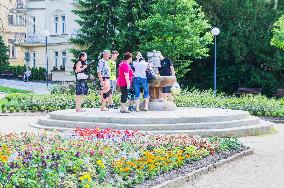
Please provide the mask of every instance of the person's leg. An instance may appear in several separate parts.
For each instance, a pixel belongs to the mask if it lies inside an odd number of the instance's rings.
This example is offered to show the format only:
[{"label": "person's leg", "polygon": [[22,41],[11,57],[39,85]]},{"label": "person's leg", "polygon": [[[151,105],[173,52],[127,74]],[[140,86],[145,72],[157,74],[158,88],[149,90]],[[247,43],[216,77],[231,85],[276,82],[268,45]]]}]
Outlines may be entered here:
[{"label": "person's leg", "polygon": [[82,110],[81,107],[81,95],[76,95],[76,100],[75,98],[76,102],[76,112],[78,112]]},{"label": "person's leg", "polygon": [[149,90],[149,84],[147,80],[148,79],[143,79],[143,83],[142,85],[144,93],[143,95],[144,101],[144,109],[142,110],[146,111],[149,111],[149,97],[150,99]]},{"label": "person's leg", "polygon": [[108,100],[109,106],[109,108],[113,108],[114,107],[113,104],[113,98],[112,97],[114,92],[115,86],[114,84],[116,84],[112,79],[110,82],[110,87],[112,91],[110,95]]},{"label": "person's leg", "polygon": [[140,78],[135,78],[133,84],[134,89],[135,93],[135,111],[138,112],[140,111],[139,107],[140,95]]},{"label": "person's leg", "polygon": [[128,90],[126,86],[122,87],[121,88],[121,107],[120,112],[123,113],[128,113],[127,108],[127,104]]},{"label": "person's leg", "polygon": [[101,111],[106,111],[108,110],[107,106],[108,98],[109,98],[108,93],[110,89],[110,81],[109,79],[105,79],[102,92],[103,94],[101,107]]},{"label": "person's leg", "polygon": [[83,96],[87,91],[85,83],[82,81],[78,80],[76,83],[76,100],[75,98],[76,104],[76,112],[81,112],[83,111],[81,107],[83,102],[82,96],[83,98]]}]

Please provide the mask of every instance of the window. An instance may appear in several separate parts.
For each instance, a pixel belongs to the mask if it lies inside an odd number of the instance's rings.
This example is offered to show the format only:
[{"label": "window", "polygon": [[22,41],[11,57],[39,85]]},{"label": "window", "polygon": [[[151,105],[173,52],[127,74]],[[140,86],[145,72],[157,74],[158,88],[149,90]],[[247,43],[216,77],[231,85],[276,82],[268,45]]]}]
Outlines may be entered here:
[{"label": "window", "polygon": [[14,25],[14,15],[13,14],[9,14],[8,17],[8,21],[9,25]]},{"label": "window", "polygon": [[55,51],[54,54],[54,63],[56,68],[58,68],[58,55],[59,55],[58,51]]},{"label": "window", "polygon": [[16,58],[16,46],[14,45],[10,45],[10,58]]},{"label": "window", "polygon": [[63,16],[61,16],[62,24],[62,34],[65,34],[66,32],[66,22],[65,15]]},{"label": "window", "polygon": [[54,19],[54,31],[57,35],[58,31],[58,16],[55,16]]},{"label": "window", "polygon": [[32,19],[33,25],[32,23],[33,34],[37,33],[36,32],[36,18],[34,16]]},{"label": "window", "polygon": [[37,67],[36,66],[36,53],[34,52],[32,52],[32,58],[33,68]]},{"label": "window", "polygon": [[62,65],[65,69],[67,59],[66,58],[66,51],[63,51],[62,54]]}]

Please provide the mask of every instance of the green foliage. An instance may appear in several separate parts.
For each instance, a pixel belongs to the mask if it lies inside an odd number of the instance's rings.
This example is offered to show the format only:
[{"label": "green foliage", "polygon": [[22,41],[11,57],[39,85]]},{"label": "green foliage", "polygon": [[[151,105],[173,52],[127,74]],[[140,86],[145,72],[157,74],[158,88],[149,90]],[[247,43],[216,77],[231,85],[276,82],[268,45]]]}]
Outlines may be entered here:
[{"label": "green foliage", "polygon": [[273,35],[273,37],[271,41],[271,45],[276,46],[276,47],[281,49],[284,50],[284,15],[282,15],[274,24],[273,31],[272,29]]},{"label": "green foliage", "polygon": [[0,34],[0,65],[4,64],[8,64],[9,57],[8,54],[8,48],[5,44],[3,40],[3,38]]},{"label": "green foliage", "polygon": [[0,92],[9,93],[31,93],[31,91],[18,89],[8,87],[2,86],[0,86]]},{"label": "green foliage", "polygon": [[[19,75],[20,76],[24,76],[23,75],[26,70],[26,66],[23,66],[19,65],[13,66],[6,64],[0,64],[0,74],[6,71],[10,72],[14,74],[17,79]],[[44,80],[46,79],[45,76],[46,71],[45,68],[40,67],[36,67],[31,69],[31,78],[30,76],[29,80]]]},{"label": "green foliage", "polygon": [[222,151],[226,151],[237,150],[245,146],[236,138],[224,138],[212,137],[207,140],[211,143],[215,143],[215,142],[219,143],[219,150]]},{"label": "green foliage", "polygon": [[[217,38],[217,86],[218,90],[231,94],[236,91],[238,87],[263,87],[263,94],[270,96],[275,93],[277,88],[281,88],[284,84],[283,67],[284,69],[284,53],[270,45],[271,36],[271,26],[279,17],[283,11],[283,7],[279,7],[278,11],[273,9],[274,4],[268,1],[250,0],[239,1],[233,0],[196,0],[202,6],[205,13],[211,24],[220,28],[221,33]],[[208,89],[213,87],[213,71],[214,53],[213,48],[210,53],[212,58],[195,61],[190,67],[192,71],[180,80],[185,85],[192,87],[196,87],[203,90]]]},{"label": "green foliage", "polygon": [[[284,117],[284,106],[283,101],[274,99],[270,99],[264,96],[258,95],[255,96],[251,95],[244,95],[239,98],[227,96],[223,94],[219,94],[215,98],[212,91],[203,91],[194,90],[190,91],[183,91],[181,95],[175,97],[175,101],[178,107],[187,107],[210,108],[218,108],[249,111],[252,115],[259,116],[263,116]],[[25,112],[30,111],[34,112],[39,111],[44,112],[67,109],[71,109],[75,108],[75,100],[74,93],[63,92],[61,87],[59,90],[50,95],[24,94],[8,94],[5,99],[0,101],[0,107],[3,113],[8,112],[21,111]],[[91,92],[91,94],[85,97],[85,100],[83,104],[83,108],[98,108],[100,105],[99,96],[95,92]],[[114,103],[119,106],[120,103],[120,95],[114,95]]]},{"label": "green foliage", "polygon": [[238,110],[242,110],[249,111],[252,115],[261,116],[273,116],[271,115],[279,116],[283,116],[277,112],[282,108],[280,100],[270,99],[265,96],[257,95],[244,95],[239,98],[235,97],[230,97],[223,94],[219,94],[215,98],[212,91],[205,91],[193,90],[189,92],[184,90],[181,95],[176,97],[175,99],[177,106],[182,107],[187,107],[216,108],[220,108]]},{"label": "green foliage", "polygon": [[212,36],[210,33],[210,26],[200,6],[193,0],[158,0],[151,8],[151,14],[147,19],[138,21],[140,29],[142,41],[140,45],[141,50],[146,51],[158,50],[169,57],[180,62],[178,65],[178,76],[182,77],[188,70],[188,66],[192,62],[188,59],[200,58],[207,56],[209,51],[208,46],[212,40]]},{"label": "green foliage", "polygon": [[[80,47],[80,50],[85,50],[91,59],[96,59],[101,51],[105,49],[110,49],[114,47],[117,50],[122,53],[128,51],[134,51],[138,49],[138,45],[140,40],[137,26],[135,25],[135,21],[148,16],[149,6],[153,1],[153,0],[105,0],[78,0],[79,8],[73,11],[79,18],[77,21],[81,27],[76,36],[71,39],[72,43]],[[78,49],[71,49],[72,53],[76,56],[78,55]]]}]

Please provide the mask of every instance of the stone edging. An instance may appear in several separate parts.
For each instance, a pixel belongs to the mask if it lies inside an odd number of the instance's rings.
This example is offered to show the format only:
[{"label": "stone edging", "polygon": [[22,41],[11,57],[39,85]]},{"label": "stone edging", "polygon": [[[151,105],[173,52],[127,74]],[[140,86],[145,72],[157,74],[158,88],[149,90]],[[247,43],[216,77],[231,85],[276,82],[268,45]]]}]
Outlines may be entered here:
[{"label": "stone edging", "polygon": [[166,181],[163,183],[152,187],[155,188],[177,188],[182,186],[188,182],[189,180],[193,180],[197,178],[199,176],[207,173],[225,164],[246,156],[253,154],[254,150],[252,149],[248,149],[226,159],[223,159],[216,163],[208,165],[208,166],[202,168],[189,173],[183,176],[178,177],[174,179]]},{"label": "stone edging", "polygon": [[48,115],[48,113],[40,112],[36,113],[0,113],[0,116],[44,116]]}]

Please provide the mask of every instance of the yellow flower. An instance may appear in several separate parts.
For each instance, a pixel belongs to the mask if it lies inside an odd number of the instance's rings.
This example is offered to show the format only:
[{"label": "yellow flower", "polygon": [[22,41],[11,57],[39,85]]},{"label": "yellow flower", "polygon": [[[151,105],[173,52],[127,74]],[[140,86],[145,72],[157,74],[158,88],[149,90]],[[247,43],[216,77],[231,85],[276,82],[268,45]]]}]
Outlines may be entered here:
[{"label": "yellow flower", "polygon": [[105,165],[102,160],[99,160],[95,163],[98,165],[102,168],[105,168]]},{"label": "yellow flower", "polygon": [[79,177],[79,180],[83,181],[86,180],[89,182],[93,181],[92,180],[89,172],[86,173],[82,176]]}]

